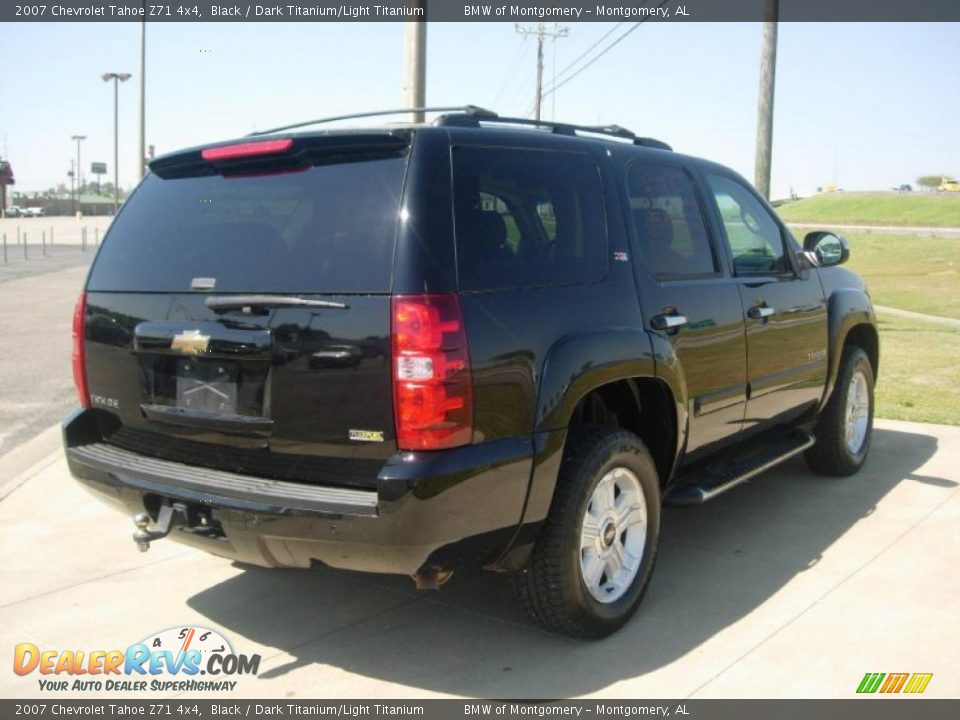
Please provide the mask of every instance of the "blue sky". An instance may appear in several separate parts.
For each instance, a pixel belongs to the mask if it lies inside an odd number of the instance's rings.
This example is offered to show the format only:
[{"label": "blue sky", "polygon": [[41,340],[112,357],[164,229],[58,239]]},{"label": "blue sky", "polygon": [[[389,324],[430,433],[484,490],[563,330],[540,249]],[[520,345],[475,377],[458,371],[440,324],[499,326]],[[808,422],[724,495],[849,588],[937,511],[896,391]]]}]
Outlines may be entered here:
[{"label": "blue sky", "polygon": [[[927,173],[960,174],[960,24],[785,23],[780,26],[774,132],[773,195],[780,197],[794,189],[802,195],[833,181],[835,166],[840,186],[848,190],[889,188]],[[163,23],[148,27],[147,88],[147,142],[163,152],[313,117],[402,105],[402,23],[193,24]],[[544,116],[580,123],[618,123],[640,134],[661,138],[680,151],[718,160],[753,178],[760,24],[692,24],[648,22],[544,102]],[[99,79],[104,71],[138,72],[139,24],[135,23],[0,24],[0,152],[12,161],[20,190],[40,190],[64,181],[76,148],[69,136],[85,133],[82,163],[87,171],[91,160],[107,161],[112,176],[112,87]],[[510,23],[433,23],[428,28],[428,104],[475,103],[513,116],[527,113],[533,100],[535,43],[521,38]],[[614,25],[606,23],[571,23],[568,36],[546,47],[546,79],[565,67]],[[137,78],[120,88],[120,181],[129,186],[135,174]]]}]

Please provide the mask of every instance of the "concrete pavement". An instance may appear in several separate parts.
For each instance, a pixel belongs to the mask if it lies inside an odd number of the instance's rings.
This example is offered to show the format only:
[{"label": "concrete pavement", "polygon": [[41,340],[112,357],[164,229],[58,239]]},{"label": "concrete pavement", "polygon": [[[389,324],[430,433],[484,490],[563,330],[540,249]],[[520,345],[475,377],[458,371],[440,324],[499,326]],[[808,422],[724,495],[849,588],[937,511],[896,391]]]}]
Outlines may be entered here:
[{"label": "concrete pavement", "polygon": [[[9,671],[13,646],[24,641],[59,650],[124,648],[158,630],[194,623],[222,631],[238,652],[262,654],[259,677],[240,678],[234,697],[419,698],[436,696],[559,697],[852,697],[865,672],[934,672],[924,697],[960,697],[960,492],[960,428],[878,420],[870,462],[858,476],[841,480],[814,477],[800,461],[791,462],[699,508],[667,509],[659,565],[641,612],[624,630],[608,640],[586,644],[549,635],[529,625],[513,603],[504,578],[479,572],[456,577],[439,592],[418,595],[408,579],[327,570],[283,571],[244,568],[164,540],[143,555],[135,551],[130,520],[102,506],[70,479],[52,439],[47,454],[0,489],[0,646],[3,650],[0,696],[40,696],[36,674],[22,678]],[[0,459],[0,482],[9,478],[10,456]]]},{"label": "concrete pavement", "polygon": [[65,245],[81,245],[84,228],[88,245],[93,246],[96,238],[102,239],[113,218],[109,216],[86,216],[79,219],[68,216],[51,216],[35,218],[0,218],[0,235],[6,235],[9,248],[16,247],[18,236],[27,235],[29,243],[40,245],[42,233],[46,233],[46,243],[50,243],[52,237],[54,246]]}]

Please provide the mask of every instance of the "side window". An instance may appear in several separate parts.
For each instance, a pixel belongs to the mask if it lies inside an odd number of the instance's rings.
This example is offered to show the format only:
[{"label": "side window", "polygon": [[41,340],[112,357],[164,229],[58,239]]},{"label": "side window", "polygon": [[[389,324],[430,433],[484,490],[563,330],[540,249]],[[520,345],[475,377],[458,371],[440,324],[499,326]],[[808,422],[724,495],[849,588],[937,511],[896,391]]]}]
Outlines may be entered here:
[{"label": "side window", "polygon": [[790,268],[784,249],[783,237],[776,221],[750,190],[738,182],[727,177],[710,174],[708,178],[726,233],[733,259],[734,269],[738,275],[776,274],[788,272]]},{"label": "side window", "polygon": [[561,153],[519,149],[460,146],[453,153],[455,222],[459,283],[462,290],[484,290],[590,282],[602,279],[607,271],[607,238],[599,169],[589,156],[577,153]]},{"label": "side window", "polygon": [[718,270],[701,209],[691,178],[679,167],[636,162],[628,168],[627,181],[631,218],[640,246],[641,253],[657,276],[676,277],[711,275]]}]

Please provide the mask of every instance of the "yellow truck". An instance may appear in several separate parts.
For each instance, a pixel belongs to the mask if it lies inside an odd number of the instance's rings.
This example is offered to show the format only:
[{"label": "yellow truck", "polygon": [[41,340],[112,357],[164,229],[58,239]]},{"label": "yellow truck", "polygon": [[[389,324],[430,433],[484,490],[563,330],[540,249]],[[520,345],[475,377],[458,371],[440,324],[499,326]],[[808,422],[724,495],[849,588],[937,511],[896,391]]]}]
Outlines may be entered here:
[{"label": "yellow truck", "polygon": [[941,182],[936,191],[953,192],[960,192],[960,183],[957,179],[944,176],[941,178]]}]

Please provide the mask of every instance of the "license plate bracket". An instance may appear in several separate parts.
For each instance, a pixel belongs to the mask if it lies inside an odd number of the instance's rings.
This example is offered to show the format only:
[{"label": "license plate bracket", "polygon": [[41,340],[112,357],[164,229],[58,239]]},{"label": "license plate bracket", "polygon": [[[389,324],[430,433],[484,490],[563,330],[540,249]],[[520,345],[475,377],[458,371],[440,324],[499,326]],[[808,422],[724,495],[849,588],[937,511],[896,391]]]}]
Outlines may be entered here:
[{"label": "license plate bracket", "polygon": [[235,362],[216,360],[200,360],[192,358],[182,358],[177,360],[176,377],[176,407],[201,412],[228,415],[237,415],[238,383],[238,368]]}]

